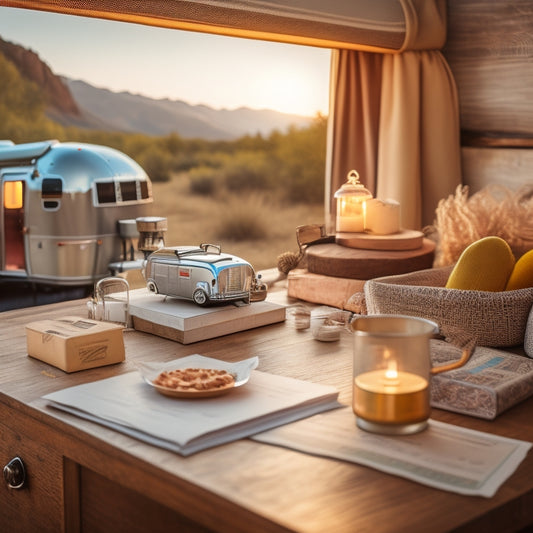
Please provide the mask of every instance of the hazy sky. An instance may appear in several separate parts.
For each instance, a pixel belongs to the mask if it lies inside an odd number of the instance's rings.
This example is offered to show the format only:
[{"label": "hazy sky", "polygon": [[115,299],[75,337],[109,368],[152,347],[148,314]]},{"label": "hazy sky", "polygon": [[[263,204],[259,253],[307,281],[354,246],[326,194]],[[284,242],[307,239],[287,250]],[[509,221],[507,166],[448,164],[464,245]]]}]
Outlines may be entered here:
[{"label": "hazy sky", "polygon": [[140,25],[19,9],[0,7],[0,37],[33,50],[57,74],[85,81],[97,87],[140,94],[154,98],[166,98],[214,107],[232,109],[243,106],[274,109],[285,112],[309,115],[315,115],[318,111],[327,114],[330,50],[318,48],[258,41],[158,28]]}]

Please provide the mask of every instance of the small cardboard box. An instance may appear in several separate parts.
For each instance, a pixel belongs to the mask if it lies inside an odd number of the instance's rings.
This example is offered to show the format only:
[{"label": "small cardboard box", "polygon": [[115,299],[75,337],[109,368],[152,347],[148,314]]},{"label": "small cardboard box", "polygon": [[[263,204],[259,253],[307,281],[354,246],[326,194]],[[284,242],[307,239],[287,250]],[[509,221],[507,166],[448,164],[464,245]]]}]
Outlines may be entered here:
[{"label": "small cardboard box", "polygon": [[26,324],[27,349],[29,356],[39,359],[70,373],[77,371],[122,362],[125,358],[125,351],[123,337],[123,326],[107,322],[103,322],[77,317],[70,316],[57,319],[46,319]]}]

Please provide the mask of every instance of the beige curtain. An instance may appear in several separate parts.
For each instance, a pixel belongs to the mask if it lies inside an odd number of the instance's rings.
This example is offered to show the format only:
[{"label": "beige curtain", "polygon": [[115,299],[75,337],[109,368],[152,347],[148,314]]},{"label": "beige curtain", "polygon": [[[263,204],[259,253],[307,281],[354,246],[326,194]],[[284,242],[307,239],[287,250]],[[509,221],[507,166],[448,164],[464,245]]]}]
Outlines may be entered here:
[{"label": "beige curtain", "polygon": [[347,173],[353,168],[359,172],[362,181],[377,198],[394,199],[400,202],[402,227],[409,229],[419,229],[434,222],[434,212],[439,200],[453,193],[461,179],[458,101],[454,81],[448,66],[440,52],[435,50],[405,52],[398,54],[376,54],[356,51],[340,50],[333,54],[330,126],[328,145],[329,166],[327,170],[329,185],[326,196],[326,219],[330,232],[334,227],[335,202],[332,195],[346,180]]},{"label": "beige curtain", "polygon": [[[344,183],[350,170],[356,169],[369,190],[374,191],[377,183],[377,162],[379,139],[379,124],[381,100],[380,91],[382,80],[382,71],[383,55],[363,52],[356,53],[334,52],[333,57],[337,58],[336,62],[332,60],[333,66],[330,79],[331,86],[335,92],[330,96],[328,161],[328,170],[330,174],[325,183],[331,185],[326,195],[329,200],[328,211],[335,212],[334,192]],[[364,117],[364,120],[356,120],[355,117]]]}]

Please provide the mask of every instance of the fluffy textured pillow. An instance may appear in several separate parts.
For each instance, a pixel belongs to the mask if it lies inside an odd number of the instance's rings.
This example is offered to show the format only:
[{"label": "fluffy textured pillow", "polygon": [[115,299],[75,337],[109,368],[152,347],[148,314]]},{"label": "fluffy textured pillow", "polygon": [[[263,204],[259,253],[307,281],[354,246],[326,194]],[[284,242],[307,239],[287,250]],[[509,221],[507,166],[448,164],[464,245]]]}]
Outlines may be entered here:
[{"label": "fluffy textured pillow", "polygon": [[462,253],[454,267],[447,281],[446,288],[453,289],[487,291],[504,291],[515,264],[515,258],[509,245],[504,239],[496,236],[490,236],[481,239],[469,245]]},{"label": "fluffy textured pillow", "polygon": [[508,281],[506,286],[506,290],[513,290],[531,287],[533,287],[533,248],[520,257],[516,263]]}]

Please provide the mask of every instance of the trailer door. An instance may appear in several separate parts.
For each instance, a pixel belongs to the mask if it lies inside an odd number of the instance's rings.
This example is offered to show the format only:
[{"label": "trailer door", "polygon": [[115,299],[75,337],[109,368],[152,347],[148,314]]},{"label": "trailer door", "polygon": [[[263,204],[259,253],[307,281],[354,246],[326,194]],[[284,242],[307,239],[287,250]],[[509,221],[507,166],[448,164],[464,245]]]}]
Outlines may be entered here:
[{"label": "trailer door", "polygon": [[24,215],[25,193],[26,185],[24,180],[13,178],[10,175],[9,179],[4,178],[2,184],[2,200],[1,204],[2,208],[3,242],[3,255],[1,265],[3,270],[10,271],[25,270],[24,231]]}]

